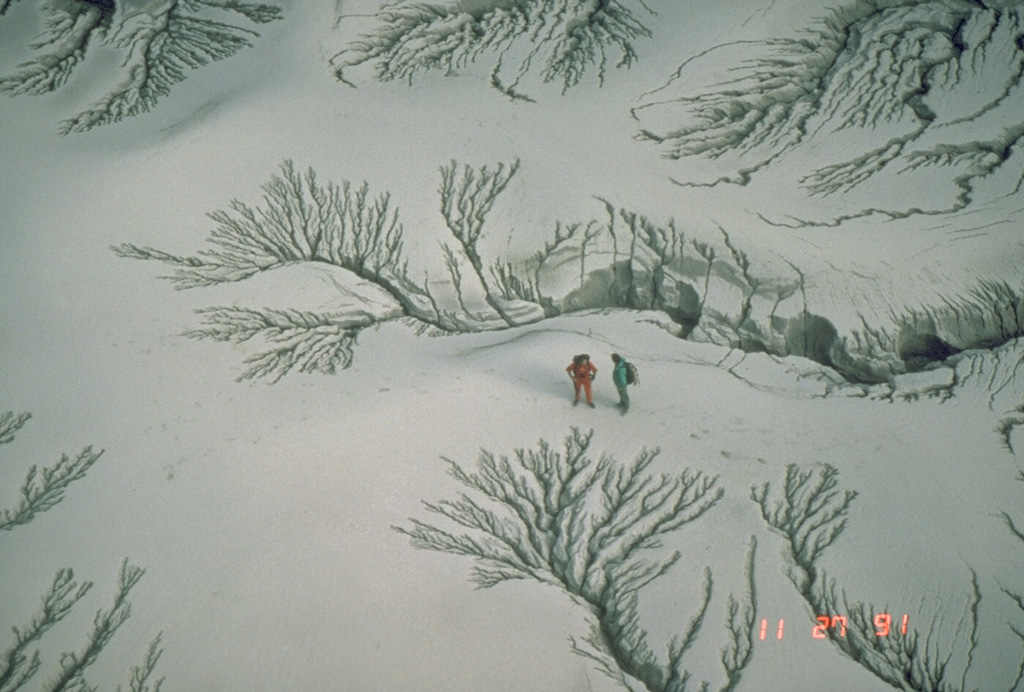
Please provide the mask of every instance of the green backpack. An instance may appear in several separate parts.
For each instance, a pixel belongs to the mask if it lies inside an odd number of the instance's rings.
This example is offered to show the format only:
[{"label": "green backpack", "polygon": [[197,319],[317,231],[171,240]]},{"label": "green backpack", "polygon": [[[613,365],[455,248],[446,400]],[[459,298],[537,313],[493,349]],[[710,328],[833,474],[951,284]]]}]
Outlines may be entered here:
[{"label": "green backpack", "polygon": [[625,377],[627,385],[640,385],[639,376],[637,368],[630,362],[626,361],[625,364]]}]

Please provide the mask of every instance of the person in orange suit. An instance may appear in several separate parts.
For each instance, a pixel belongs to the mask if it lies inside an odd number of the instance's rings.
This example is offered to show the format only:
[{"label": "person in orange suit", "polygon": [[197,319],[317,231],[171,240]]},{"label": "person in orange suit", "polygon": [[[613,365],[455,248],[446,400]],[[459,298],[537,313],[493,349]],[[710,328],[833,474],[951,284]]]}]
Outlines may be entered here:
[{"label": "person in orange suit", "polygon": [[580,401],[581,387],[585,394],[587,403],[591,408],[595,407],[593,401],[591,384],[597,373],[597,367],[590,361],[588,353],[574,356],[572,363],[565,369],[574,383],[575,397],[573,405],[577,405]]}]

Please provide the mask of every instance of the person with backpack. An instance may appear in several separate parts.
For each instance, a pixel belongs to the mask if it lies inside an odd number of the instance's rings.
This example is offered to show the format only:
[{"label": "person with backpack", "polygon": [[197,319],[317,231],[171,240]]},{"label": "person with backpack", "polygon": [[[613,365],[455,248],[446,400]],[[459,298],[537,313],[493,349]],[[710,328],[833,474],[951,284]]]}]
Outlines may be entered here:
[{"label": "person with backpack", "polygon": [[631,363],[629,363],[617,353],[613,353],[611,356],[614,366],[612,377],[613,382],[616,387],[620,400],[616,407],[620,409],[623,415],[629,410],[630,402],[627,386],[631,384],[635,384],[637,380],[636,369]]},{"label": "person with backpack", "polygon": [[581,387],[585,393],[587,403],[591,408],[595,407],[593,400],[591,383],[596,375],[597,369],[590,360],[588,354],[580,354],[573,357],[573,362],[565,369],[573,381],[575,393],[574,406],[580,402]]}]

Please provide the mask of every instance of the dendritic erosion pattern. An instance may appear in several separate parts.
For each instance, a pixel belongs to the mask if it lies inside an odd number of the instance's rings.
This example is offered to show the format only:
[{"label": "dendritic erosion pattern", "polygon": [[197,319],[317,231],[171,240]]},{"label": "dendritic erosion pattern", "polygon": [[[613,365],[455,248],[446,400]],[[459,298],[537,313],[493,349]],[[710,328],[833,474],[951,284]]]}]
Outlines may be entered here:
[{"label": "dendritic erosion pattern", "polygon": [[[786,167],[786,158],[799,159],[797,183],[811,199],[861,192],[855,204],[843,204],[844,214],[812,222],[833,225],[853,217],[877,214],[892,218],[961,210],[975,202],[981,185],[998,176],[995,194],[1019,193],[1024,179],[1020,143],[1024,132],[1021,81],[1024,70],[1024,12],[1019,3],[994,0],[859,0],[836,9],[795,37],[720,45],[685,61],[666,85],[646,95],[633,112],[642,125],[639,138],[659,143],[665,156],[675,158],[699,156],[720,161],[719,171],[700,181],[680,181],[685,185],[749,184],[755,176]],[[882,207],[872,197],[882,183],[897,187],[905,196],[924,178],[943,187],[943,199],[904,197]],[[700,87],[703,72],[723,73],[716,65],[730,65],[718,80]],[[856,143],[829,150],[828,141]],[[812,221],[796,217],[791,223],[804,226]],[[826,161],[814,151],[829,151]]]},{"label": "dendritic erosion pattern", "polygon": [[372,65],[374,77],[382,82],[397,79],[411,80],[415,74],[436,70],[448,75],[486,56],[495,56],[490,80],[493,87],[513,98],[529,98],[516,91],[524,77],[536,70],[544,82],[560,83],[563,93],[580,82],[589,71],[601,82],[608,65],[614,59],[614,67],[629,67],[637,58],[634,42],[652,34],[642,20],[653,13],[641,1],[620,0],[587,1],[569,0],[461,0],[447,4],[399,1],[385,5],[376,15],[377,27],[361,36],[331,60],[336,75],[341,81],[352,84],[345,74],[360,65]]},{"label": "dendritic erosion pattern", "polygon": [[[560,448],[543,441],[502,456],[484,448],[472,468],[445,458],[449,472],[461,490],[453,498],[423,503],[429,519],[412,518],[394,529],[408,537],[414,547],[462,556],[474,561],[470,579],[483,589],[514,580],[534,581],[557,588],[585,611],[590,624],[589,635],[571,641],[572,649],[628,691],[736,690],[753,655],[754,631],[759,615],[755,569],[758,541],[751,535],[746,560],[743,596],[727,596],[719,674],[702,680],[691,666],[708,656],[694,653],[698,641],[714,637],[708,625],[714,582],[710,568],[705,568],[697,610],[668,637],[648,631],[641,605],[651,586],[673,579],[673,567],[688,558],[664,545],[671,537],[712,512],[726,494],[717,477],[672,464],[672,473],[653,473],[658,450],[643,449],[626,464],[607,454],[593,455],[593,433],[573,428]],[[996,641],[1024,641],[1020,624],[1024,603],[1018,587],[990,586],[968,565],[962,598],[935,598],[913,615],[914,626],[904,622],[898,636],[890,636],[891,615],[850,597],[840,574],[825,574],[826,554],[846,530],[859,492],[841,488],[838,469],[825,463],[806,470],[789,463],[780,482],[766,481],[750,488],[749,494],[767,528],[780,539],[786,577],[806,604],[817,636],[877,679],[882,687],[909,692],[967,692],[980,689],[1013,692],[1024,679],[1024,655],[996,666],[983,662]],[[1016,517],[1004,511],[1000,517],[1015,541],[1024,541]],[[991,598],[997,607],[981,608]],[[669,620],[672,607],[661,614]]]},{"label": "dendritic erosion pattern", "polygon": [[[790,581],[813,613],[844,613],[842,618],[818,617],[818,633],[844,655],[893,689],[911,692],[969,692],[976,689],[1016,691],[1024,677],[1024,655],[1014,664],[1007,662],[1001,666],[979,665],[985,645],[997,640],[983,635],[998,631],[998,638],[1024,640],[1019,622],[1024,610],[1024,600],[1017,588],[998,587],[999,594],[984,593],[976,570],[968,566],[969,582],[965,587],[966,599],[941,599],[941,610],[921,613],[914,619],[927,622],[927,629],[910,627],[899,637],[880,636],[889,626],[887,616],[869,605],[850,599],[840,577],[825,575],[824,555],[845,530],[857,492],[840,488],[838,469],[826,464],[809,471],[790,463],[781,484],[766,482],[751,488],[750,497],[759,507],[762,519],[772,531],[781,537]],[[998,609],[989,610],[988,622],[982,614],[982,597],[998,599]],[[1013,518],[1004,511],[1001,516],[1014,537],[1024,540]],[[942,610],[963,608],[954,621],[943,617]]]},{"label": "dendritic erosion pattern", "polygon": [[322,182],[312,168],[303,174],[287,161],[264,187],[263,201],[254,207],[239,201],[208,216],[215,222],[208,248],[188,257],[126,243],[112,249],[122,257],[164,262],[175,268],[169,279],[180,289],[242,281],[287,266],[305,264],[333,268],[339,287],[362,296],[355,306],[329,311],[218,306],[200,310],[206,323],[188,336],[234,343],[264,343],[265,349],[248,357],[241,378],[268,377],[274,381],[291,371],[332,373],[351,364],[359,332],[387,320],[408,319],[424,331],[453,334],[515,327],[578,311],[615,308],[661,312],[677,336],[752,352],[802,356],[830,368],[849,381],[877,383],[942,362],[968,348],[989,348],[1024,335],[1024,295],[1002,282],[981,282],[975,289],[933,307],[906,309],[885,327],[863,321],[862,329],[841,333],[827,317],[807,310],[805,275],[795,266],[789,276],[762,274],[725,227],[714,229],[720,240],[714,244],[671,220],[660,223],[602,200],[605,218],[556,224],[549,239],[530,256],[512,261],[488,253],[487,218],[521,166],[515,161],[476,167],[451,162],[440,168],[439,210],[445,232],[433,275],[426,269],[421,277],[408,267],[399,212],[388,193],[371,194],[366,184]]},{"label": "dendritic erosion pattern", "polygon": [[[184,80],[189,71],[228,57],[249,46],[258,34],[250,28],[223,21],[224,13],[234,13],[251,25],[267,23],[283,17],[280,8],[274,5],[244,2],[240,0],[165,0],[142,7],[113,0],[48,0],[39,4],[39,12],[44,16],[44,30],[28,45],[35,53],[31,59],[17,66],[14,72],[0,77],[0,91],[9,95],[42,94],[55,91],[66,84],[75,69],[86,60],[90,47],[100,45],[117,50],[123,57],[119,67],[120,81],[87,110],[61,123],[60,134],[84,131],[151,110],[173,85]],[[12,5],[11,0],[0,2],[0,19]]]},{"label": "dendritic erosion pattern", "polygon": [[453,499],[424,503],[434,520],[409,519],[410,525],[394,529],[408,536],[415,547],[468,557],[475,562],[470,579],[484,589],[512,580],[534,581],[557,588],[586,612],[591,630],[579,640],[571,638],[572,649],[628,691],[684,692],[692,689],[734,691],[752,657],[756,601],[754,578],[756,538],[750,537],[745,573],[745,595],[728,595],[718,677],[700,681],[688,667],[691,658],[699,665],[701,656],[693,651],[699,639],[714,637],[705,627],[714,586],[711,568],[704,568],[698,608],[667,642],[647,631],[640,607],[646,587],[665,578],[675,564],[685,559],[680,551],[663,551],[663,539],[711,512],[724,494],[717,477],[688,469],[658,475],[651,470],[659,451],[643,449],[628,464],[592,451],[593,432],[573,428],[560,449],[542,440],[534,447],[503,456],[482,450],[474,469],[447,460],[449,472],[464,490]]},{"label": "dendritic erosion pattern", "polygon": [[[22,625],[10,625],[10,644],[0,652],[0,690],[7,692],[37,688],[48,692],[79,692],[98,689],[89,685],[86,676],[88,670],[108,648],[115,634],[131,615],[130,593],[143,576],[144,569],[130,564],[126,558],[120,565],[118,582],[109,608],[97,610],[82,644],[77,650],[63,652],[44,683],[28,688],[44,665],[44,655],[40,652],[51,639],[62,634],[51,635],[79,602],[86,598],[93,586],[91,581],[78,581],[71,567],[59,568],[41,596],[39,608],[33,613],[25,613]],[[41,513],[49,511],[62,502],[70,486],[82,479],[103,453],[87,446],[74,456],[64,454],[52,466],[29,465],[15,505],[0,511],[0,534],[21,528]],[[131,668],[128,676],[130,692],[158,692],[164,678],[154,679],[154,672],[163,651],[160,645],[161,635],[157,634],[150,643],[142,663]],[[13,443],[18,432],[32,416],[28,412],[0,411],[0,446]],[[9,587],[14,576],[11,561],[5,558],[0,569],[4,586]],[[39,554],[50,554],[46,546],[39,545]]]}]

